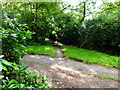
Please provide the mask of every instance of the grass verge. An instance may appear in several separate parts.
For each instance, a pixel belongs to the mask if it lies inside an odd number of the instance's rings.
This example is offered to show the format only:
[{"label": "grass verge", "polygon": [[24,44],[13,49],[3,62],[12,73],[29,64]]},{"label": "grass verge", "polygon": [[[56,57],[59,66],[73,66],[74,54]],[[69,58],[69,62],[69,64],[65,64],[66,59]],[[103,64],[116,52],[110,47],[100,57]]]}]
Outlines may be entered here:
[{"label": "grass verge", "polygon": [[64,52],[64,56],[66,56],[68,58],[73,58],[81,61],[82,60],[84,62],[88,63],[92,63],[106,66],[113,67],[118,67],[116,68],[120,67],[118,64],[118,60],[120,60],[120,57],[114,56],[99,52],[91,50],[84,49],[71,46],[63,46],[61,47],[63,52]]},{"label": "grass verge", "polygon": [[93,75],[94,77],[98,77],[104,79],[108,79],[120,82],[120,78],[110,77],[112,76],[106,76],[94,74],[86,72],[81,72],[81,73],[89,75]]},{"label": "grass verge", "polygon": [[50,45],[28,45],[27,47],[26,45],[25,51],[29,53],[36,54],[43,54],[51,56],[54,56],[56,52],[54,47]]}]

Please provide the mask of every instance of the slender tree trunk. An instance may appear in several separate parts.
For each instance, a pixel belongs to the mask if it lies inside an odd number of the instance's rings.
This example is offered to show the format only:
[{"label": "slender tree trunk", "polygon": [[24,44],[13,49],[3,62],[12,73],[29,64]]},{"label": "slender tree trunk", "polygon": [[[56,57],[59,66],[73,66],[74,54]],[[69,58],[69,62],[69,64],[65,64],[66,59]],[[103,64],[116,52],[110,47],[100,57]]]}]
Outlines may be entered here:
[{"label": "slender tree trunk", "polygon": [[80,19],[80,23],[82,23],[84,21],[86,13],[86,2],[83,2],[84,6],[83,4],[84,11],[83,12],[83,16],[81,20]]},{"label": "slender tree trunk", "polygon": [[[84,20],[86,15],[86,2],[83,2],[83,8],[84,8],[83,12],[83,16],[81,20],[80,19],[80,23],[81,25]],[[78,27],[80,25],[77,23],[75,23],[76,27]]]}]

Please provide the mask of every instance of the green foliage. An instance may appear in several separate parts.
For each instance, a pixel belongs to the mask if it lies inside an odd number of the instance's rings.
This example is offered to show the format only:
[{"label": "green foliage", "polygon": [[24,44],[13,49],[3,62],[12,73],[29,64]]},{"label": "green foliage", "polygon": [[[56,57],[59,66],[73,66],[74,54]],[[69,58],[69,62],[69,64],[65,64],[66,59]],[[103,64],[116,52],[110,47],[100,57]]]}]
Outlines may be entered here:
[{"label": "green foliage", "polygon": [[18,23],[13,19],[8,17],[8,13],[4,11],[3,14],[4,16],[2,18],[3,23],[2,27],[0,27],[2,31],[3,35],[2,33],[2,50],[4,57],[7,61],[19,63],[19,62],[25,53],[24,50],[24,45],[26,45],[26,41],[32,38],[31,37],[31,36],[33,33],[29,31],[27,26],[25,25],[26,24],[22,25],[19,23]]},{"label": "green foliage", "polygon": [[6,89],[13,88],[47,88],[51,86],[48,86],[48,78],[45,77],[47,76],[42,76],[37,72],[39,71],[35,71],[33,72],[28,70],[28,66],[24,65],[20,64],[22,65],[18,65],[15,70],[14,68],[12,71],[9,71],[5,72],[6,77],[5,77],[2,79],[3,83],[1,86],[1,87]]},{"label": "green foliage", "polygon": [[82,46],[84,48],[92,49],[104,52],[115,55],[120,55],[119,53],[120,47],[119,48],[120,38],[120,30],[117,29],[120,28],[119,23],[118,25],[119,21],[117,15],[109,14],[110,15],[104,14],[102,14],[97,17],[91,20],[88,20],[85,25],[86,25],[84,39]]},{"label": "green foliage", "polygon": [[[59,9],[60,11],[59,3],[55,2],[54,3],[46,2],[27,2],[25,3],[21,2],[17,3],[11,2],[13,3],[6,3],[2,5],[7,8],[2,9],[4,10],[11,16],[9,17],[13,17],[17,19],[15,20],[19,23],[23,23],[22,24],[26,23],[28,26],[29,30],[36,33],[37,34],[32,35],[33,38],[32,39],[33,41],[38,42],[42,44],[44,44],[44,42],[45,38],[49,36],[50,32],[53,30],[52,23],[55,15],[59,12],[60,12]],[[12,15],[14,14],[10,12],[14,12],[16,14]]]},{"label": "green foliage", "polygon": [[[119,2],[103,2],[103,3],[100,8],[100,11],[96,11],[94,14],[95,8],[95,4],[97,3],[92,1],[94,0],[88,0],[86,1],[80,1],[78,5],[75,7],[71,5],[69,5],[63,2],[60,3],[56,2],[52,3],[48,2],[25,2],[27,3],[20,2],[14,3],[16,2],[7,3],[3,3],[3,7],[2,10],[8,13],[3,15],[4,18],[8,14],[8,17],[14,21],[15,21],[17,26],[18,26],[20,22],[22,26],[18,27],[27,30],[28,29],[32,32],[35,32],[35,34],[32,34],[32,40],[28,40],[27,42],[38,42],[43,45],[47,43],[45,43],[45,38],[47,38],[51,39],[55,41],[58,41],[64,44],[71,45],[80,46],[78,47],[84,48],[101,51],[104,52],[114,55],[120,55],[119,51],[120,49],[118,46],[120,43],[120,30],[118,30],[120,25],[119,24],[119,18],[118,20],[119,13],[118,8],[119,10]],[[93,18],[89,20],[86,19],[87,15],[88,16],[92,14]],[[6,19],[3,23],[4,28],[6,29],[6,28],[9,23],[6,24]],[[28,28],[27,28],[25,29],[25,25],[23,24],[27,24]],[[10,27],[10,29],[14,29],[12,28]]]},{"label": "green foliage", "polygon": [[18,64],[20,65],[11,62],[5,61],[7,60],[0,59],[0,72],[1,76],[0,74],[0,79],[2,79],[2,85],[0,85],[1,88],[9,89],[12,88],[49,88],[50,86],[48,84],[48,78],[45,77],[47,76],[41,76],[39,72],[38,74],[38,71],[30,71],[28,70],[28,66],[22,64]]},{"label": "green foliage", "polygon": [[116,14],[117,13],[118,14],[120,12],[118,12],[120,4],[118,1],[112,2],[104,1],[101,8],[102,12],[109,14],[112,13]]},{"label": "green foliage", "polygon": [[[0,79],[4,78],[4,75],[1,74],[1,71],[5,70],[3,71],[8,71],[8,66],[9,68],[13,68],[16,69],[14,68],[18,65],[11,62],[5,61],[7,60],[0,59],[0,72],[1,76],[0,74]],[[1,58],[4,56],[2,55],[0,55],[1,56],[3,56]]]},{"label": "green foliage", "polygon": [[25,51],[29,53],[36,54],[44,54],[52,56],[54,56],[56,52],[55,53],[55,48],[53,46],[49,45],[30,45],[26,46],[26,47]]},{"label": "green foliage", "polygon": [[2,36],[2,43],[3,59],[0,59],[0,74],[0,79],[2,79],[2,85],[0,85],[1,88],[9,89],[10,88],[47,88],[49,87],[47,81],[48,79],[46,77],[38,75],[40,74],[36,72],[32,72],[28,70],[28,66],[24,65],[22,65],[20,61],[21,61],[25,53],[24,48],[25,50],[25,46],[23,45],[27,45],[27,40],[31,39],[32,32],[27,29],[29,28],[25,25],[26,24],[22,25],[18,23],[12,19],[7,16],[9,16],[7,12],[2,13],[5,14],[7,14],[2,18],[3,22],[3,26],[1,28],[3,33]]},{"label": "green foliage", "polygon": [[[119,48],[120,40],[120,32],[119,28],[120,28],[118,16],[118,7],[116,7],[120,4],[117,2],[114,3],[110,2],[104,2],[100,12],[97,15],[96,13],[92,19],[85,20],[83,23],[77,22],[75,22],[80,20],[80,17],[78,18],[77,14],[76,17],[77,18],[79,19],[75,19],[74,13],[70,13],[62,14],[61,16],[57,17],[60,23],[57,24],[59,28],[58,27],[58,31],[56,31],[52,38],[53,38],[53,40],[56,40],[64,44],[69,45],[74,45],[83,48],[95,50],[103,52],[114,55],[120,55],[119,50],[120,52],[120,46]],[[77,10],[77,9],[78,8],[74,9]],[[62,20],[59,19],[62,18]],[[55,37],[57,39],[54,39]]]},{"label": "green foliage", "polygon": [[82,25],[84,22],[85,17],[90,15],[90,14],[94,12],[92,11],[90,11],[90,7],[91,9],[95,8],[94,6],[95,4],[96,3],[90,0],[88,1],[80,1],[78,5],[75,7],[70,6],[72,5],[64,5],[66,4],[62,3],[63,10],[61,11],[68,11],[64,13],[60,13],[59,15],[56,15],[54,22],[55,27],[54,32],[55,30],[55,34],[50,35],[50,39],[59,41],[60,42],[64,44],[71,45],[78,45],[79,43],[80,41],[81,43],[81,35],[84,30],[83,26]]},{"label": "green foliage", "polygon": [[[9,62],[5,60],[0,59],[0,71],[4,70],[7,71],[8,71],[8,70],[6,66],[12,67],[14,68],[15,64],[11,62]],[[14,66],[12,66],[12,65],[13,65]]]},{"label": "green foliage", "polygon": [[79,23],[78,20],[80,20],[75,18],[78,16],[73,14],[72,16],[72,13],[65,13],[63,14],[62,14],[56,17],[55,20],[54,33],[51,33],[49,37],[50,39],[59,41],[60,42],[64,44],[71,45],[72,44],[73,45],[77,45],[79,42],[80,41],[79,38],[81,34],[80,31],[84,29],[83,28],[80,24],[79,27],[81,29],[78,29],[78,25],[77,27],[76,22],[78,24]]},{"label": "green foliage", "polygon": [[69,46],[62,46],[62,51],[63,51],[65,56],[70,58],[74,58],[78,60],[82,60],[84,62],[97,64],[106,66],[115,67],[120,67],[118,64],[118,60],[120,60],[120,57],[110,55],[106,54],[91,50],[83,49],[75,47]]},{"label": "green foliage", "polygon": [[[3,76],[0,76],[4,82],[3,86],[1,87],[8,87],[6,88],[14,87],[12,88],[33,87],[37,87],[44,88],[48,85],[44,82],[36,82],[36,78],[37,79],[35,75],[31,76],[32,73],[28,71],[26,66],[21,65],[20,62],[25,53],[24,49],[25,50],[29,53],[42,54],[54,55],[55,51],[53,47],[48,45],[40,46],[35,43],[39,42],[40,45],[42,44],[46,44],[45,42],[45,38],[50,38],[50,39],[59,41],[62,43],[69,45],[75,45],[79,47],[105,52],[110,54],[119,55],[120,47],[119,48],[120,42],[120,32],[119,27],[120,29],[118,14],[120,13],[118,12],[119,6],[119,2],[112,3],[108,2],[104,2],[100,9],[102,10],[92,16],[94,17],[90,20],[86,20],[86,18],[84,18],[92,13],[93,13],[95,2],[92,2],[92,0],[90,0],[85,2],[80,2],[75,8],[70,5],[67,5],[63,3],[59,3],[55,2],[56,3],[44,2],[25,2],[27,3],[19,2],[2,2],[2,27],[0,27],[3,33],[2,36],[2,49],[4,57],[3,56],[4,60],[0,60],[0,71],[2,71]],[[119,67],[117,63],[118,59],[118,57],[112,56],[94,51],[91,51],[83,49],[78,49],[74,47],[62,47],[67,50],[64,54],[69,57],[74,58],[81,59],[85,61],[86,62],[115,67]],[[35,45],[30,45],[25,48],[25,45],[29,45],[32,41]],[[70,11],[66,13],[65,10],[66,10],[69,9]],[[18,74],[20,77],[17,76],[17,72]],[[24,74],[28,73],[28,75]],[[89,9],[92,8],[91,10]]]},{"label": "green foliage", "polygon": [[71,26],[73,25],[68,24],[70,25],[68,26],[62,30],[58,32],[57,33],[57,38],[58,36],[57,41],[64,43],[62,44],[73,45],[78,45],[79,41],[80,43],[79,37],[80,39],[80,33],[79,32],[81,31],[76,29],[78,28]]},{"label": "green foliage", "polygon": [[[120,4],[117,2],[113,3],[109,2],[105,2],[102,7],[100,12],[97,14],[95,14],[93,18],[89,20],[85,20],[83,23],[80,23],[81,16],[80,18],[77,10],[79,8],[77,7],[76,9],[72,9],[72,11],[68,13],[62,14],[55,18],[55,22],[58,27],[54,34],[52,34],[50,38],[53,40],[56,40],[64,44],[69,45],[73,45],[78,46],[82,48],[93,49],[91,50],[96,50],[110,54],[115,55],[120,55],[119,50],[120,52],[120,46],[119,48],[120,40],[120,33],[119,26],[118,11],[118,7],[116,7]],[[75,10],[76,12],[77,13],[73,13]],[[82,3],[79,4],[82,5]],[[97,42],[97,46],[96,44]]]},{"label": "green foliage", "polygon": [[9,29],[3,29],[3,36],[2,34],[3,38],[2,36],[3,40],[2,38],[3,44],[2,45],[3,49],[1,50],[3,50],[3,54],[5,57],[4,58],[9,61],[14,62],[12,61],[16,62],[20,61],[24,54],[25,54],[24,50],[24,46],[22,46],[26,44],[25,40],[26,41],[28,37],[30,39],[32,37],[30,37],[32,33],[33,32],[28,31],[30,30],[27,31],[23,30],[17,31],[7,28]]}]

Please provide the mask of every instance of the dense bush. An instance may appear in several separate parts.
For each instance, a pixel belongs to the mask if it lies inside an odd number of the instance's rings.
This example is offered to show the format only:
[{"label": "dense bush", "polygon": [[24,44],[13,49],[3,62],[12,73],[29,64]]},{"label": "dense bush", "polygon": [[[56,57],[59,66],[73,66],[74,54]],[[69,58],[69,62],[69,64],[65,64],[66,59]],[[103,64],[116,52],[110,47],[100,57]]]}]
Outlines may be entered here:
[{"label": "dense bush", "polygon": [[22,45],[25,45],[25,42],[28,37],[30,38],[30,37],[32,33],[33,32],[27,31],[25,31],[20,29],[20,31],[14,30],[7,28],[8,29],[3,29],[3,34],[4,32],[3,36],[2,49],[4,57],[7,61],[9,61],[13,62],[13,61],[17,63],[19,61],[20,61],[25,53],[24,50],[24,46]]},{"label": "dense bush", "polygon": [[[17,9],[19,16],[14,16],[18,19],[19,23],[26,23],[28,26],[29,30],[36,33],[37,34],[33,34],[32,36],[32,40],[33,42],[37,42],[41,44],[46,44],[45,41],[45,37],[46,39],[49,35],[54,29],[52,26],[53,24],[55,15],[58,14],[59,10],[60,6],[59,8],[59,3],[55,2],[54,3],[46,2],[35,2],[31,3],[20,3],[21,6]],[[14,12],[16,9],[12,9],[12,8],[16,7],[15,6],[11,8]],[[24,8],[22,9],[22,11],[20,7]],[[18,5],[16,4],[15,4],[16,6]]]},{"label": "dense bush", "polygon": [[20,64],[18,65],[11,62],[8,62],[4,60],[1,60],[0,61],[2,61],[2,68],[3,66],[2,75],[1,74],[0,79],[2,79],[2,83],[3,82],[1,86],[0,87],[7,89],[14,88],[22,88],[20,89],[25,88],[47,88],[49,87],[47,81],[49,79],[44,76],[42,76],[36,71],[33,72],[28,70],[28,66]]},{"label": "dense bush", "polygon": [[90,49],[94,49],[100,51],[106,52],[110,54],[118,55],[119,54],[120,46],[119,48],[120,40],[120,30],[118,30],[120,27],[118,23],[119,23],[117,16],[112,17],[112,16],[104,14],[104,17],[103,15],[98,17],[91,20],[88,20],[86,23],[86,27],[85,29],[86,35],[85,39],[83,43],[84,43],[82,47]]},{"label": "dense bush", "polygon": [[84,31],[84,29],[82,25],[80,24],[76,18],[77,15],[74,15],[74,12],[72,16],[72,13],[63,13],[63,15],[62,13],[60,17],[60,15],[56,17],[55,18],[55,23],[54,21],[55,24],[53,33],[50,34],[49,38],[53,40],[55,40],[67,45],[78,45],[80,41],[80,36],[81,38],[82,31]]},{"label": "dense bush", "polygon": [[57,34],[57,40],[63,43],[64,44],[71,45],[75,45],[79,47],[90,49],[96,50],[104,52],[115,55],[119,55],[120,47],[119,48],[120,42],[120,30],[117,30],[120,28],[119,23],[117,16],[117,15],[113,17],[109,15],[109,16],[106,14],[104,14],[100,16],[90,20],[86,20],[85,24],[84,22],[84,27],[81,25],[80,25],[77,27],[75,27],[69,24],[69,27],[64,28],[64,30],[61,30],[55,34]]},{"label": "dense bush", "polygon": [[[64,16],[60,15],[58,19],[60,19],[58,25],[57,23],[59,29],[55,34],[51,35],[53,40],[56,40],[64,44],[69,45],[73,45],[84,48],[96,50],[110,54],[115,55],[120,55],[119,50],[120,52],[120,46],[119,48],[120,42],[120,32],[119,28],[120,28],[118,16],[118,7],[116,7],[120,4],[118,2],[112,3],[108,2],[104,2],[101,11],[102,9],[101,13],[95,14],[93,18],[91,19],[85,20],[83,23],[77,22],[77,26],[76,27],[76,22],[74,22],[78,19],[73,19],[74,16],[70,15],[68,14],[70,13],[64,14]],[[78,20],[79,22],[79,19]]]},{"label": "dense bush", "polygon": [[30,39],[31,39],[31,35],[34,33],[27,30],[27,25],[23,25],[23,26],[15,21],[14,20],[14,19],[8,17],[7,13],[6,12],[3,18],[2,17],[3,25],[4,26],[0,27],[3,33],[2,36],[2,49],[3,59],[0,59],[0,70],[1,72],[0,79],[2,79],[2,85],[0,87],[7,89],[10,88],[47,88],[49,87],[47,82],[47,78],[43,76],[40,76],[39,73],[29,71],[27,66],[26,65],[22,65],[20,61],[21,61],[25,53],[24,48],[24,44],[25,46],[27,42],[26,41]]},{"label": "dense bush", "polygon": [[70,28],[67,28],[58,32],[57,31],[58,40],[57,38],[58,41],[64,43],[62,44],[71,45],[78,45],[81,41],[81,37],[80,39],[81,36],[82,31],[81,33],[82,30],[80,30],[85,28],[82,28],[82,27],[78,29],[79,28],[73,27]]}]

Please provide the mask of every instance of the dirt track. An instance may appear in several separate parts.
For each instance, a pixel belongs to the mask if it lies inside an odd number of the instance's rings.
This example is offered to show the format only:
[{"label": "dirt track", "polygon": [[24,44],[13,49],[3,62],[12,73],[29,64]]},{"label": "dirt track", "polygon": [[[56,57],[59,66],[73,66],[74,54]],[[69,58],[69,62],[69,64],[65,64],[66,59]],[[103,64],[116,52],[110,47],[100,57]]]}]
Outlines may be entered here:
[{"label": "dirt track", "polygon": [[[30,66],[30,70],[36,70],[50,78],[50,83],[48,84],[52,85],[52,88],[118,88],[119,85],[118,81],[111,80],[107,79],[103,79],[98,77],[93,76],[92,74],[100,75],[105,76],[111,76],[117,78],[118,78],[118,69],[113,68],[105,67],[98,65],[92,64],[88,64],[81,62],[76,61],[71,59],[64,58],[62,53],[60,49],[56,47],[56,56],[53,57],[41,55],[30,55],[26,56],[23,58],[24,60],[23,62],[28,65]],[[86,74],[82,72],[86,72],[91,74]]]},{"label": "dirt track", "polygon": [[[102,79],[98,77],[94,77],[93,75],[83,74],[81,70],[78,70],[78,67],[83,64],[87,65],[87,64],[80,62],[74,61],[69,59],[54,57],[45,56],[41,55],[28,55],[30,56],[25,56],[24,59],[24,63],[25,63],[31,67],[31,70],[35,70],[35,69],[39,71],[41,73],[43,73],[43,75],[48,75],[46,76],[50,78],[50,84],[53,85],[53,88],[118,88],[118,82],[116,81],[111,80],[107,79]],[[91,70],[89,66],[86,67]],[[103,71],[102,69],[101,71]]]}]

